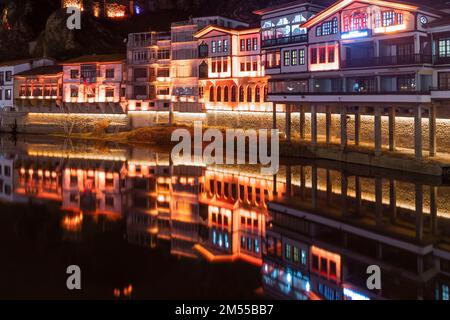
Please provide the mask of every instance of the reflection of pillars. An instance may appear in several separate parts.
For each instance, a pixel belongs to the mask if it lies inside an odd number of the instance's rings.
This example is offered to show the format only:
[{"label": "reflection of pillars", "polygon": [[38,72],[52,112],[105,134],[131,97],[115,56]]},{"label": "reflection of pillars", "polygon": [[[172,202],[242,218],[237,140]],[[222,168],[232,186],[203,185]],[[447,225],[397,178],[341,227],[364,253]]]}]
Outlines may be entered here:
[{"label": "reflection of pillars", "polygon": [[327,205],[330,205],[331,201],[332,191],[332,186],[330,170],[328,168],[326,171],[326,193]]},{"label": "reflection of pillars", "polygon": [[381,154],[382,135],[381,132],[381,108],[377,106],[374,110],[374,128],[375,134],[374,134],[375,154],[376,156],[380,156]]},{"label": "reflection of pillars", "polygon": [[377,259],[381,260],[383,256],[383,250],[382,250],[383,248],[381,243],[377,243],[376,246],[376,251]]},{"label": "reflection of pillars", "polygon": [[305,167],[302,165],[300,168],[300,194],[303,199],[305,196],[305,186],[306,182],[305,173]]},{"label": "reflection of pillars", "polygon": [[423,237],[423,194],[422,185],[416,182],[415,187],[415,200],[416,222],[416,238],[418,241],[422,241]]},{"label": "reflection of pillars", "polygon": [[340,132],[341,136],[341,149],[343,150],[346,148],[347,144],[347,106],[345,105],[343,106],[341,106],[340,115],[340,122],[341,128]]},{"label": "reflection of pillars", "polygon": [[326,143],[329,144],[330,144],[331,132],[331,110],[330,106],[327,105],[326,108]]},{"label": "reflection of pillars", "polygon": [[421,160],[422,158],[422,108],[420,104],[418,104],[415,109],[414,126],[415,149],[415,156],[416,160]]},{"label": "reflection of pillars", "polygon": [[292,182],[291,171],[291,167],[292,166],[288,165],[286,167],[286,196],[289,197],[292,195]]},{"label": "reflection of pillars", "polygon": [[311,189],[312,205],[314,208],[317,207],[317,167],[314,163],[312,166],[312,178]]},{"label": "reflection of pillars", "polygon": [[317,119],[316,106],[312,104],[311,107],[311,142],[313,147],[316,147],[317,143]]},{"label": "reflection of pillars", "polygon": [[305,123],[306,125],[305,116],[305,108],[303,104],[301,105],[300,106],[300,116],[299,120],[300,130],[300,138],[301,140],[305,139]]},{"label": "reflection of pillars", "polygon": [[273,102],[272,104],[273,108],[273,114],[272,129],[277,129],[277,120],[276,107],[276,103]]},{"label": "reflection of pillars", "polygon": [[358,109],[355,114],[355,145],[358,146],[360,142],[360,138],[361,120],[361,115],[358,106]]},{"label": "reflection of pillars", "polygon": [[[423,272],[423,264],[424,266],[423,256],[419,256],[418,254],[417,259],[417,272],[420,274],[424,273]],[[422,297],[417,297],[420,298]]]},{"label": "reflection of pillars", "polygon": [[382,178],[376,176],[375,181],[375,203],[376,201],[375,208],[375,215],[376,225],[378,226],[382,226],[382,222],[383,214],[382,209],[383,211],[382,196]]},{"label": "reflection of pillars", "polygon": [[277,176],[275,173],[273,176],[273,196],[276,197],[278,195],[277,190]]},{"label": "reflection of pillars", "polygon": [[341,172],[341,213],[344,218],[347,214],[347,195],[348,183],[346,174],[343,172]]},{"label": "reflection of pillars", "polygon": [[390,151],[395,151],[395,123],[396,111],[395,107],[390,107],[392,108],[389,108],[389,148]]},{"label": "reflection of pillars", "polygon": [[390,217],[392,223],[394,223],[396,222],[397,214],[396,195],[396,184],[395,180],[391,179],[390,178],[389,187],[389,195],[390,199],[389,203],[391,216]]},{"label": "reflection of pillars", "polygon": [[363,215],[363,213],[361,210],[361,185],[359,176],[355,176],[355,199],[356,203],[355,205],[356,211],[359,216]]},{"label": "reflection of pillars", "polygon": [[435,186],[430,186],[430,212],[431,220],[430,218],[431,226],[431,230],[433,235],[434,235],[438,234],[437,217],[437,187]]},{"label": "reflection of pillars", "polygon": [[285,137],[287,141],[290,141],[291,139],[291,103],[290,105],[289,103],[285,105]]},{"label": "reflection of pillars", "polygon": [[436,154],[436,109],[435,105],[431,105],[429,108],[429,155],[431,156],[435,156]]}]

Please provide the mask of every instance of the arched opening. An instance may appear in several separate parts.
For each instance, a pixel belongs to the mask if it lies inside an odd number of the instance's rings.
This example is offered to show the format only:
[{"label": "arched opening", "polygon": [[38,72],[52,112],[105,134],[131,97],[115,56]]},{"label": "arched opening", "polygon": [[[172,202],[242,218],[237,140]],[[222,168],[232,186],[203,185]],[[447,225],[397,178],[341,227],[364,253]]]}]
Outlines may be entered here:
[{"label": "arched opening", "polygon": [[236,102],[237,100],[237,95],[236,97],[237,92],[236,92],[237,90],[235,85],[234,84],[231,88],[231,102]]},{"label": "arched opening", "polygon": [[209,89],[209,100],[210,102],[214,102],[215,100],[214,101],[215,96],[214,92],[214,88],[212,85]]},{"label": "arched opening", "polygon": [[224,96],[224,102],[228,102],[229,100],[229,91],[228,86],[225,86],[224,89],[224,94],[223,92]]},{"label": "arched opening", "polygon": [[260,87],[258,86],[256,86],[255,89],[255,101],[256,103],[260,103],[261,101],[260,91]]},{"label": "arched opening", "polygon": [[244,90],[243,86],[240,86],[239,89],[239,102],[244,102]]},{"label": "arched opening", "polygon": [[252,90],[251,86],[247,86],[247,102],[252,102]]},{"label": "arched opening", "polygon": [[220,86],[218,86],[217,89],[217,97],[216,102],[221,102],[222,100],[222,90]]}]

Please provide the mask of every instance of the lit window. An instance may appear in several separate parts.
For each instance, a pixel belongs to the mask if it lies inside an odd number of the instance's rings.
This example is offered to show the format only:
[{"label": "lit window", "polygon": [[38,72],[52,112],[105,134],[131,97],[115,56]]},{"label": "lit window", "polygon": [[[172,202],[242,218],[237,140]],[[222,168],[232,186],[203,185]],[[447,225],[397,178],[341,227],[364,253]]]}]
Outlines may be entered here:
[{"label": "lit window", "polygon": [[[256,86],[255,89],[255,102],[261,102],[260,99],[260,90],[259,86]],[[257,221],[259,220],[255,220],[255,221],[257,225]]]},{"label": "lit window", "polygon": [[450,57],[450,38],[446,38],[448,39],[441,39],[440,38],[438,47],[439,57]]},{"label": "lit window", "polygon": [[292,66],[296,66],[297,64],[298,59],[297,54],[298,51],[296,50],[292,50],[291,53],[291,64]]},{"label": "lit window", "polygon": [[229,43],[227,39],[223,40],[223,52],[228,52]]},{"label": "lit window", "polygon": [[212,51],[212,53],[216,53],[217,49],[216,45],[216,41],[212,41],[211,45]]},{"label": "lit window", "polygon": [[228,70],[228,64],[226,60],[224,60],[222,66],[223,64],[223,72],[227,72]]},{"label": "lit window", "polygon": [[242,62],[240,64],[240,71],[243,72],[245,71],[245,64],[246,63]]},{"label": "lit window", "polygon": [[448,302],[449,298],[449,286],[447,285],[442,285],[442,300],[447,300]]},{"label": "lit window", "polygon": [[284,66],[289,66],[290,64],[290,51],[286,50],[283,54]]},{"label": "lit window", "polygon": [[290,244],[286,244],[285,247],[285,257],[287,260],[291,260],[292,256],[291,249],[292,251],[292,248]]},{"label": "lit window", "polygon": [[107,88],[105,91],[105,96],[108,98],[113,98],[114,96],[114,88]]},{"label": "lit window", "polygon": [[249,39],[246,39],[246,49],[247,51],[251,51],[251,38],[247,38]]},{"label": "lit window", "polygon": [[252,65],[252,69],[253,71],[257,71],[257,61],[254,61]]},{"label": "lit window", "polygon": [[316,36],[322,36],[322,26],[317,26],[316,29]]},{"label": "lit window", "polygon": [[216,61],[213,61],[211,64],[211,69],[212,73],[215,73],[216,71]]},{"label": "lit window", "polygon": [[258,41],[256,37],[252,39],[253,43],[253,49],[254,51],[258,50]]},{"label": "lit window", "polygon": [[298,263],[300,262],[299,249],[298,247],[294,247],[293,250],[293,261],[294,263]]},{"label": "lit window", "polygon": [[328,63],[333,63],[335,60],[335,48],[333,47],[329,47],[328,50]]},{"label": "lit window", "polygon": [[317,48],[312,48],[311,51],[311,64],[317,64]]},{"label": "lit window", "polygon": [[308,264],[307,263],[307,259],[306,252],[303,250],[301,250],[301,263],[304,265]]},{"label": "lit window", "polygon": [[321,47],[320,49],[319,47],[319,63],[326,63],[326,49],[325,47]]},{"label": "lit window", "polygon": [[221,52],[222,50],[222,40],[218,40],[217,43],[217,52]]},{"label": "lit window", "polygon": [[246,40],[242,39],[240,41],[240,51],[245,51],[245,41]]},{"label": "lit window", "polygon": [[299,65],[304,65],[305,63],[305,49],[299,49]]}]

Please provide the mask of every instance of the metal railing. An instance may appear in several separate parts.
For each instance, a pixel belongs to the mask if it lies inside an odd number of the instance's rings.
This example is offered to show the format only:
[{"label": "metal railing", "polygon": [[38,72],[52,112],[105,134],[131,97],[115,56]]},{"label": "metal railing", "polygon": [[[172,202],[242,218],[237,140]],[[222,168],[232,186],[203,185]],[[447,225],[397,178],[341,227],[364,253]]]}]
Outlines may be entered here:
[{"label": "metal railing", "polygon": [[371,67],[380,66],[405,65],[430,64],[434,63],[431,55],[417,54],[412,54],[410,55],[381,56],[379,57],[368,57],[359,59],[355,59],[343,60],[341,64],[343,68]]}]

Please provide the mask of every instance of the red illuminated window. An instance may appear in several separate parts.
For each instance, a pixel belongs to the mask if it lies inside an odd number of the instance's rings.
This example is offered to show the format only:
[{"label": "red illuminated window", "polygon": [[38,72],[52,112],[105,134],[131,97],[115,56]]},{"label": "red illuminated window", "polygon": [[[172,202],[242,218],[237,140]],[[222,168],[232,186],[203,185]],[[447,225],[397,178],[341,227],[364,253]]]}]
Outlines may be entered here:
[{"label": "red illuminated window", "polygon": [[312,48],[311,51],[311,64],[317,64],[317,48]]},{"label": "red illuminated window", "polygon": [[328,50],[328,63],[333,63],[335,60],[335,48],[333,47],[329,47]]},{"label": "red illuminated window", "polygon": [[355,11],[344,16],[344,31],[346,32],[359,30],[363,30],[368,28],[368,16],[367,12],[359,11]]},{"label": "red illuminated window", "polygon": [[326,63],[326,49],[325,47],[321,47],[320,49],[319,47],[319,63]]}]

